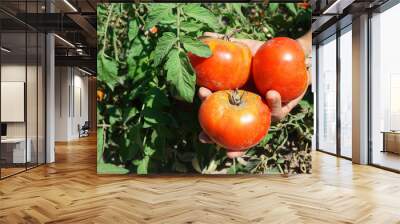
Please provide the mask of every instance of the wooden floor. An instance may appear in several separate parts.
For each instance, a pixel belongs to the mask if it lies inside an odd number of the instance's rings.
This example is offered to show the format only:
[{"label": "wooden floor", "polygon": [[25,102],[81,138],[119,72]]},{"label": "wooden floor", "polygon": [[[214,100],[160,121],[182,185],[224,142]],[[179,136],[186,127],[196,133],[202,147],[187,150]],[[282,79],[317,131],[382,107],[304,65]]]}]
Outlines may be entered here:
[{"label": "wooden floor", "polygon": [[373,160],[374,164],[380,165],[382,166],[392,168],[390,169],[400,170],[400,154],[396,154],[391,152],[383,152],[376,150],[373,155]]},{"label": "wooden floor", "polygon": [[143,223],[301,223],[370,223],[377,224],[400,223],[400,175],[372,167],[353,165],[348,161],[321,153],[314,153],[314,173],[310,175],[300,175],[287,178],[279,176],[244,176],[222,177],[197,176],[193,177],[145,177],[123,176],[97,176],[96,171],[96,153],[95,138],[91,137],[81,141],[57,145],[57,163],[40,167],[0,181],[0,223]]}]

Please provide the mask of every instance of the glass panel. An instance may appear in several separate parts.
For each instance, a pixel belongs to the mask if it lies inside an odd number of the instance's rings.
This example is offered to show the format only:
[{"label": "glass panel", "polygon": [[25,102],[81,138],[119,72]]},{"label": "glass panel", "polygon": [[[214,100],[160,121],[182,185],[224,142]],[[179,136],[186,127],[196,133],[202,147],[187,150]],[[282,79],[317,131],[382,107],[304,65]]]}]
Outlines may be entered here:
[{"label": "glass panel", "polygon": [[317,90],[318,98],[318,149],[332,153],[336,153],[336,36],[333,36],[319,46],[318,51],[318,92]]},{"label": "glass panel", "polygon": [[400,38],[400,32],[392,27],[398,27],[398,21],[400,21],[400,5],[397,5],[392,8],[380,14],[375,15],[372,19],[372,69],[371,86],[372,90],[371,103],[371,119],[372,123],[371,127],[372,141],[372,163],[389,168],[400,170],[400,105],[399,101],[400,89],[400,64],[398,60],[398,53],[400,49],[398,42]]},{"label": "glass panel", "polygon": [[28,47],[27,78],[27,109],[27,139],[28,145],[27,149],[31,151],[30,156],[31,157],[27,164],[28,168],[32,167],[37,165],[38,155],[38,146],[37,141],[38,123],[37,115],[38,117],[38,110],[37,106],[38,100],[38,90],[37,86],[38,80],[38,70],[37,65],[38,61],[37,50],[38,52],[37,45],[38,37],[36,31],[27,33],[28,43],[27,49]]},{"label": "glass panel", "polygon": [[38,68],[38,163],[41,164],[45,163],[45,68],[45,61],[46,57],[45,50],[45,35],[40,33],[38,36],[39,40],[38,51],[38,61],[39,59]]},{"label": "glass panel", "polygon": [[31,150],[26,151],[26,133],[25,110],[26,72],[26,34],[21,32],[19,33],[2,33],[1,38],[2,47],[7,49],[7,51],[2,50],[1,65],[1,119],[3,130],[1,144],[2,177],[8,176],[25,170],[26,161],[30,161]]},{"label": "glass panel", "polygon": [[[27,51],[28,55],[27,68],[27,108],[27,141],[28,145],[27,150],[31,152],[30,156],[31,156],[30,162],[27,163],[28,168],[37,166],[38,162],[38,137],[37,139],[38,131],[38,64],[39,60],[38,55],[38,33],[34,30],[27,29]],[[34,13],[36,14],[39,10],[39,6],[37,0],[32,2],[27,2],[27,6],[26,13]],[[33,20],[38,19],[37,15],[31,19]],[[37,23],[37,21],[32,21],[33,23]]]},{"label": "glass panel", "polygon": [[352,156],[352,35],[351,26],[342,31],[342,34],[340,38],[340,70],[341,68],[340,77],[340,109],[341,131],[341,145],[340,149],[343,156],[351,158]]}]

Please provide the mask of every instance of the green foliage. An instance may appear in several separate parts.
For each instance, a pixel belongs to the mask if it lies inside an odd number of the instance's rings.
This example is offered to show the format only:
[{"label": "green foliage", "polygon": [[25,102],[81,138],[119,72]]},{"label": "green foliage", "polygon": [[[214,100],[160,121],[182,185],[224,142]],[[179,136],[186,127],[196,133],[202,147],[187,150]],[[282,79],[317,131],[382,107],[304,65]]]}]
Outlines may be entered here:
[{"label": "green foliage", "polygon": [[[179,4],[128,4],[112,3],[110,4],[98,4],[98,86],[105,94],[104,99],[98,103],[98,173],[132,173],[145,174],[152,173],[195,172],[207,174],[216,173],[305,173],[311,171],[310,152],[312,129],[312,105],[305,100],[281,123],[273,125],[270,132],[258,146],[248,150],[245,156],[234,161],[226,157],[226,152],[215,145],[199,143],[198,138],[201,129],[196,118],[200,101],[196,96],[196,76],[187,56],[188,51],[202,57],[209,57],[211,53],[210,48],[197,39],[206,31],[222,33],[227,33],[240,28],[235,37],[267,40],[275,36],[286,36],[297,38],[310,28],[312,11],[303,9],[292,3],[280,4],[272,3],[268,5],[236,3]],[[152,27],[157,27],[157,32],[149,32]]]}]

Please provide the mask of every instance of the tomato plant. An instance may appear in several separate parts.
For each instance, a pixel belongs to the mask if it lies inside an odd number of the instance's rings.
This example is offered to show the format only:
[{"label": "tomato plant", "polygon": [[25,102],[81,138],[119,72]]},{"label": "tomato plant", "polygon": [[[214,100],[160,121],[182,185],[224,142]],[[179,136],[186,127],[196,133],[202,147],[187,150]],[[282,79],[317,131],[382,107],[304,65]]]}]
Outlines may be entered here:
[{"label": "tomato plant", "polygon": [[[98,4],[97,13],[98,28],[97,85],[104,93],[97,104],[98,130],[98,173],[136,173],[140,174],[155,173],[193,172],[206,173],[232,173],[232,160],[227,158],[225,150],[218,150],[217,145],[199,143],[198,135],[202,131],[197,118],[200,102],[196,95],[196,75],[188,57],[188,52],[201,57],[211,57],[211,48],[198,39],[204,32],[209,31],[225,34],[241,27],[235,38],[243,37],[264,40],[277,36],[300,37],[311,26],[311,10],[299,8],[293,3],[263,5],[263,4],[216,3],[202,4],[143,3],[139,4],[129,3]],[[269,134],[256,146],[247,151],[238,161],[235,172],[242,173],[295,173],[310,172],[311,168],[309,155],[312,132],[312,105],[305,100],[283,122],[271,126]]]}]

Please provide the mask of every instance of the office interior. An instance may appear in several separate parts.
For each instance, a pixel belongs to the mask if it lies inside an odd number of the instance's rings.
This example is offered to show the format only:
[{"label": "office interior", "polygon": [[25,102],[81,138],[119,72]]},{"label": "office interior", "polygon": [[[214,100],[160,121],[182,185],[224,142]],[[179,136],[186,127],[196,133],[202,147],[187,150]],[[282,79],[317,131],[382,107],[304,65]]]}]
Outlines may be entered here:
[{"label": "office interior", "polygon": [[[38,15],[58,14],[62,11],[74,11],[62,1],[16,1],[6,0],[0,2],[0,38],[1,54],[0,59],[1,103],[0,107],[1,113],[0,178],[3,179],[47,163],[55,162],[54,150],[56,142],[64,142],[73,141],[86,136],[95,129],[96,119],[96,99],[95,56],[90,56],[93,52],[94,43],[82,35],[82,28],[76,24],[68,17],[52,17],[53,21]],[[93,12],[95,4],[83,5]],[[69,26],[61,26],[59,21],[65,21]]]},{"label": "office interior", "polygon": [[[321,1],[317,6],[322,7],[330,6],[331,11],[324,11],[319,18],[313,18],[313,52],[316,93],[315,99],[316,103],[316,127],[315,144],[316,150],[350,160],[356,163],[370,165],[400,173],[400,102],[397,97],[400,93],[400,69],[396,54],[400,49],[398,42],[400,34],[396,24],[400,19],[400,4],[394,1],[357,2],[329,2]],[[331,13],[336,10],[342,11],[339,16]]]}]

